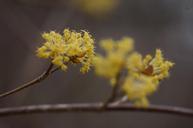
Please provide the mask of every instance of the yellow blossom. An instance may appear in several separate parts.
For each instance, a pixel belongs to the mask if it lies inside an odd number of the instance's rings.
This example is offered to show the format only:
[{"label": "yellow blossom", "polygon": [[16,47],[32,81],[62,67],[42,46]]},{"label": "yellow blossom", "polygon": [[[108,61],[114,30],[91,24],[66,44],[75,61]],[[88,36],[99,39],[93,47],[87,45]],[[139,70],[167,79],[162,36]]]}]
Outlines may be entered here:
[{"label": "yellow blossom", "polygon": [[110,79],[111,83],[113,84],[115,83],[115,79],[118,74],[125,66],[126,62],[126,58],[129,52],[131,52],[133,48],[133,41],[131,38],[127,38],[125,37],[120,40],[116,41],[114,41],[111,39],[102,40],[100,43],[100,45],[105,51],[105,56],[98,55],[94,58],[93,62],[94,68],[95,66],[95,71],[97,75]]},{"label": "yellow blossom", "polygon": [[141,108],[142,107],[143,108],[147,108],[149,106],[149,102],[147,98],[148,97],[144,97],[139,99],[138,99],[134,101],[133,102],[135,106]]},{"label": "yellow blossom", "polygon": [[148,97],[149,96],[155,92],[158,88],[160,81],[169,76],[169,71],[170,69],[174,64],[163,57],[161,50],[157,49],[154,57],[150,56],[149,54],[144,57],[140,54],[133,50],[133,40],[130,38],[124,38],[118,41],[115,41],[111,39],[103,40],[100,42],[100,46],[105,50],[105,56],[99,55],[97,55],[94,59],[93,64],[94,62],[95,71],[97,75],[104,77],[110,80],[111,84],[114,85],[118,81],[117,77],[122,71],[126,70],[128,72],[126,73],[121,86],[123,91],[127,96],[129,101],[130,101],[137,107],[148,107],[149,104]]},{"label": "yellow blossom", "polygon": [[161,50],[157,49],[155,55],[155,57],[153,57],[150,55],[146,55],[144,59],[141,55],[142,54],[136,53],[134,53],[128,57],[128,69],[130,73],[130,74],[137,75],[143,74],[149,76],[151,76],[159,80],[161,80],[169,76],[169,69],[175,64],[171,62],[164,59],[162,54]]},{"label": "yellow blossom", "polygon": [[132,75],[127,76],[124,83],[122,88],[123,88],[124,91],[128,97],[129,100],[133,102],[136,106],[142,107],[146,107],[148,106],[148,102],[147,97],[148,96],[155,92],[156,91],[158,87],[158,83],[159,83],[157,80],[152,77],[148,76],[141,74],[143,75],[135,76],[130,76]]},{"label": "yellow blossom", "polygon": [[127,94],[129,100],[133,102],[136,106],[147,107],[148,105],[148,101],[147,96],[148,96],[157,90],[159,83],[159,81],[169,76],[169,70],[174,64],[171,62],[164,59],[162,54],[161,50],[157,49],[154,57],[150,56],[152,55],[146,55],[143,59],[142,55],[136,52],[128,56],[127,66],[128,70],[128,75],[126,79],[125,80],[123,87],[124,92]]},{"label": "yellow blossom", "polygon": [[119,1],[117,0],[73,0],[72,3],[72,4],[76,6],[81,10],[88,14],[92,15],[97,16],[103,15],[108,13],[115,9],[118,4]]},{"label": "yellow blossom", "polygon": [[62,34],[52,31],[48,33],[44,33],[42,36],[45,41],[45,42],[42,46],[37,49],[37,56],[41,58],[50,59],[53,64],[59,67],[63,70],[66,70],[67,68],[67,64],[70,63],[76,64],[80,63],[83,65],[80,70],[84,73],[88,71],[91,65],[92,60],[94,56],[94,41],[89,33],[85,31],[83,31],[79,33],[74,31],[70,31],[69,29],[65,29],[63,33],[64,34]]}]

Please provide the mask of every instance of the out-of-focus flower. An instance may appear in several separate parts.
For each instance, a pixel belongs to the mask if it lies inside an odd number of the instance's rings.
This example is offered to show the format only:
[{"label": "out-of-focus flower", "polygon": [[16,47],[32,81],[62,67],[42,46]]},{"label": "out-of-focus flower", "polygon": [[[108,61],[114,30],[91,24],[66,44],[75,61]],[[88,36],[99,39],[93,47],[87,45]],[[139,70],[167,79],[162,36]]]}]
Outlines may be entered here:
[{"label": "out-of-focus flower", "polygon": [[133,102],[136,106],[141,107],[146,107],[150,104],[149,103],[147,99],[147,96],[151,95],[153,93],[157,90],[159,82],[155,79],[152,77],[147,76],[143,75],[137,76],[133,76],[129,75],[125,80],[124,84],[123,85],[123,89],[126,94],[127,95],[129,100]]},{"label": "out-of-focus flower", "polygon": [[152,55],[146,55],[143,59],[142,55],[133,50],[133,40],[130,38],[123,38],[122,40],[116,41],[111,40],[113,39],[105,40],[101,41],[100,43],[101,47],[105,50],[106,56],[98,55],[94,58],[94,65],[96,74],[100,76],[104,77],[110,80],[113,86],[117,81],[117,76],[124,70],[128,71],[127,72],[126,77],[125,75],[124,80],[122,83],[122,88],[123,92],[127,95],[128,99],[138,107],[146,107],[149,105],[148,96],[149,96],[155,92],[158,88],[160,81],[169,76],[169,72],[170,68],[175,64],[165,59],[164,58],[161,51],[162,50],[157,49],[154,57],[150,56]]},{"label": "out-of-focus flower", "polygon": [[45,42],[42,46],[37,49],[37,56],[41,58],[50,59],[53,64],[59,67],[63,70],[66,70],[67,68],[67,64],[70,63],[76,64],[80,63],[83,65],[80,70],[81,70],[82,73],[84,73],[88,71],[91,65],[93,57],[94,57],[94,41],[89,33],[85,31],[83,31],[79,33],[74,31],[70,31],[69,29],[65,29],[63,33],[64,34],[62,34],[52,31],[48,33],[44,33],[42,36],[45,41]]},{"label": "out-of-focus flower", "polygon": [[142,58],[142,55],[138,53],[134,53],[130,56],[128,58],[128,69],[130,73],[130,74],[137,75],[143,74],[145,75],[154,77],[156,79],[160,80],[165,78],[169,76],[169,69],[175,64],[171,62],[164,59],[162,54],[161,50],[157,49],[155,55],[155,57],[153,57],[150,55],[146,55],[145,58]]},{"label": "out-of-focus flower", "polygon": [[124,38],[118,41],[114,41],[111,39],[102,40],[100,43],[100,45],[105,51],[105,56],[99,55],[96,56],[93,61],[93,66],[94,64],[96,74],[103,77],[110,79],[111,83],[114,84],[116,79],[116,77],[119,73],[125,66],[126,62],[126,58],[129,52],[131,52],[133,48],[133,40],[130,38]]},{"label": "out-of-focus flower", "polygon": [[123,85],[123,89],[126,93],[128,97],[128,99],[138,106],[141,107],[147,107],[149,103],[148,102],[147,97],[157,90],[160,80],[162,80],[167,77],[169,76],[169,69],[175,64],[171,62],[164,59],[162,54],[161,50],[157,49],[156,52],[155,57],[153,57],[150,55],[146,55],[144,59],[141,54],[134,52],[136,53],[131,54],[128,58],[127,64],[128,68],[128,76],[125,80],[124,84]]},{"label": "out-of-focus flower", "polygon": [[119,0],[74,0],[72,1],[73,5],[74,5],[84,12],[91,15],[97,16],[104,15],[111,12],[117,7]]}]

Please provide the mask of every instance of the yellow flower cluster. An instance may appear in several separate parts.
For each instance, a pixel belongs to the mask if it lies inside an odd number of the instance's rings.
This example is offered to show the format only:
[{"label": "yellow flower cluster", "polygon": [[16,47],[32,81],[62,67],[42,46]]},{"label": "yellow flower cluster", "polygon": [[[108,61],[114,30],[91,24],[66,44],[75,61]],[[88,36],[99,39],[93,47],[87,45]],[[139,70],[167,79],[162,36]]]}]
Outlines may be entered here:
[{"label": "yellow flower cluster", "polygon": [[123,89],[127,94],[129,100],[133,100],[136,105],[139,106],[147,107],[149,103],[148,104],[147,96],[151,95],[152,93],[156,91],[158,87],[159,81],[169,76],[169,69],[174,65],[172,62],[165,60],[164,59],[161,50],[158,49],[157,48],[154,59],[151,55],[146,55],[144,59],[143,59],[141,54],[137,53],[135,53],[131,54],[128,58],[127,65],[129,77],[125,80],[125,82],[123,86]]},{"label": "yellow flower cluster", "polygon": [[169,73],[169,69],[173,66],[173,63],[169,61],[165,61],[162,54],[161,50],[158,49],[157,48],[154,59],[151,55],[146,55],[144,59],[143,59],[141,54],[137,53],[133,53],[128,59],[127,65],[128,65],[129,72],[133,75],[139,75],[143,74],[149,76],[151,76],[158,80],[164,79],[164,78],[168,77]]},{"label": "yellow flower cluster", "polygon": [[80,63],[83,65],[80,70],[83,73],[87,72],[89,69],[91,65],[93,57],[94,57],[94,41],[89,33],[85,31],[83,31],[79,33],[74,31],[70,31],[69,29],[65,29],[63,33],[64,34],[62,34],[52,31],[48,33],[44,33],[42,36],[45,41],[45,42],[42,46],[37,49],[37,56],[41,58],[50,59],[51,59],[52,63],[57,66],[61,68],[62,70],[66,70],[67,68],[67,64],[70,63],[76,64]]},{"label": "yellow flower cluster", "polygon": [[108,13],[115,9],[115,8],[118,4],[119,0],[74,0],[72,1],[73,5],[75,5],[81,9],[79,10],[81,10],[88,14],[96,16],[103,15]]},{"label": "yellow flower cluster", "polygon": [[130,38],[123,38],[123,39],[116,41],[114,41],[111,39],[102,40],[100,43],[100,46],[104,49],[106,54],[104,57],[100,55],[98,55],[94,58],[93,65],[94,65],[96,74],[100,75],[111,80],[112,85],[114,85],[116,81],[116,76],[119,74],[123,67],[125,67],[126,62],[126,58],[129,52],[131,52],[133,48],[133,40]]},{"label": "yellow flower cluster", "polygon": [[128,99],[132,102],[137,106],[142,107],[147,107],[149,103],[147,97],[156,91],[158,87],[160,80],[161,80],[169,76],[169,70],[174,64],[171,62],[164,59],[161,50],[157,49],[154,57],[150,56],[152,55],[147,55],[143,58],[141,54],[138,53],[133,50],[133,40],[130,38],[123,38],[122,40],[118,41],[109,40],[105,40],[101,41],[101,47],[105,50],[106,54],[106,56],[98,55],[94,58],[94,63],[95,71],[98,75],[109,79],[115,84],[117,80],[117,76],[120,72],[124,70],[128,71],[127,75],[125,77],[122,87],[123,91],[125,92],[128,97]]}]

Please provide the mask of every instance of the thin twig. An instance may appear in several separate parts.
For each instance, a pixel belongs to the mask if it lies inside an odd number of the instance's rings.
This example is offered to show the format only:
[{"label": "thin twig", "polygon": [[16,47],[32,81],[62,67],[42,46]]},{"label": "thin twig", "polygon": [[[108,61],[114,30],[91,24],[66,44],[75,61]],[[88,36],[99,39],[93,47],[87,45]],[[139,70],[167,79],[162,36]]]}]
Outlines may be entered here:
[{"label": "thin twig", "polygon": [[0,99],[6,97],[10,95],[18,92],[24,89],[40,82],[47,78],[49,75],[53,73],[57,70],[59,69],[57,68],[53,69],[53,64],[50,64],[47,70],[44,72],[39,76],[31,81],[28,82],[22,85],[21,85],[14,89],[1,94],[0,95]]},{"label": "thin twig", "polygon": [[128,101],[128,97],[126,96],[121,97],[119,100],[118,100],[112,103],[112,104],[116,105],[124,103]]},{"label": "thin twig", "polygon": [[35,105],[18,107],[8,108],[1,108],[0,111],[0,117],[11,116],[29,114],[38,113],[42,113],[65,112],[118,112],[130,112],[128,111],[135,112],[142,112],[155,113],[159,113],[175,115],[191,117],[193,118],[193,110],[191,109],[179,107],[166,106],[152,105],[151,105],[147,108],[142,108],[136,107],[131,104],[122,104],[116,105],[110,104],[105,108],[107,109],[103,110],[101,109],[102,105],[102,103],[85,103],[83,104],[61,104],[49,105],[51,104],[43,105]]},{"label": "thin twig", "polygon": [[108,105],[110,103],[114,101],[117,95],[117,92],[120,86],[119,87],[120,83],[120,80],[121,74],[119,73],[116,78],[116,82],[114,86],[113,87],[112,91],[109,97],[104,103],[102,108],[105,109]]}]

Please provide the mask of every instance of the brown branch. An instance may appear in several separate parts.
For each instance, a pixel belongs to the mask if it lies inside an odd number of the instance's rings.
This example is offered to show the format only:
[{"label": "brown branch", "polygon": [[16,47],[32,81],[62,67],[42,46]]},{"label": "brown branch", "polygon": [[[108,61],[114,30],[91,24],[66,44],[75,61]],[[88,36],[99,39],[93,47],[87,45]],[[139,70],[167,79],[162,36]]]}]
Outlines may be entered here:
[{"label": "brown branch", "polygon": [[0,117],[11,116],[29,114],[39,113],[43,113],[68,112],[130,112],[128,111],[135,112],[141,112],[156,113],[160,113],[174,115],[182,116],[193,117],[193,110],[191,109],[179,107],[166,106],[152,105],[151,105],[147,108],[142,108],[136,107],[130,104],[121,104],[117,105],[109,104],[105,109],[101,109],[101,108],[103,104],[101,103],[85,103],[83,104],[61,104],[49,105],[51,104],[43,105],[35,105],[18,107],[8,108],[1,108],[0,111]]},{"label": "brown branch", "polygon": [[113,102],[115,99],[117,95],[117,92],[120,86],[120,80],[121,74],[119,73],[116,78],[116,82],[112,89],[112,91],[108,99],[103,103],[103,108],[102,106],[103,109],[107,107],[109,103]]},{"label": "brown branch", "polygon": [[57,70],[59,69],[57,68],[53,69],[53,64],[50,64],[47,70],[44,72],[39,76],[31,81],[19,86],[18,87],[14,89],[1,94],[0,95],[0,99],[6,97],[10,95],[18,92],[33,85],[38,83],[42,81],[48,77],[49,75],[53,73]]}]

